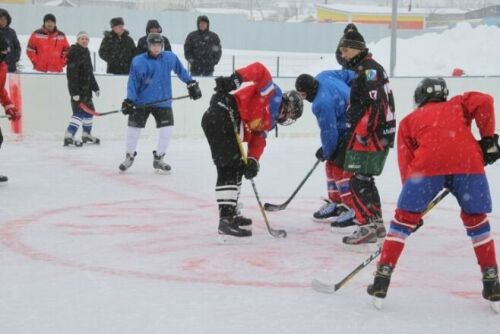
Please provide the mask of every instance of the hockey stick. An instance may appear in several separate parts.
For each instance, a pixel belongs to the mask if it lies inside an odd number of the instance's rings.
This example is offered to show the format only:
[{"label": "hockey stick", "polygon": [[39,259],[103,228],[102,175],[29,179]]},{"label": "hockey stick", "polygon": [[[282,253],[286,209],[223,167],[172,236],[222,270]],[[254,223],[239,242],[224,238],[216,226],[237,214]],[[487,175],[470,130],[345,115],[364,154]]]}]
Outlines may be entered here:
[{"label": "hockey stick", "polygon": [[292,194],[285,202],[281,204],[277,204],[265,203],[264,205],[264,209],[271,212],[276,211],[284,210],[287,206],[292,200],[312,174],[321,161],[318,159],[314,164],[310,171],[306,174],[305,178],[301,181],[297,188],[296,188]]},{"label": "hockey stick", "polygon": [[[103,116],[116,113],[122,112],[122,109],[114,110],[106,112],[100,113],[92,109],[82,102],[80,102],[79,107],[85,112],[91,115],[96,116]],[[184,99],[190,97],[189,95],[186,95],[182,96],[164,99],[149,103],[142,105],[136,106],[135,109],[139,109],[142,108],[156,105],[160,103],[176,100]]]},{"label": "hockey stick", "polygon": [[[318,292],[327,293],[331,294],[335,292],[345,285],[345,284],[364,268],[380,255],[381,251],[381,246],[373,254],[359,265],[350,273],[340,281],[337,283],[331,284],[320,281],[316,279],[313,279],[311,284],[313,289]],[[423,217],[440,202],[444,198],[450,193],[450,189],[446,188],[430,202],[425,210],[422,215]]]},{"label": "hockey stick", "polygon": [[[267,229],[271,236],[278,238],[285,238],[287,235],[287,231],[278,229],[273,229],[270,225],[263,206],[254,181],[253,178],[250,179],[255,196],[259,206],[260,211],[264,219]],[[244,149],[243,144],[238,132],[238,128],[234,117],[232,108],[228,106],[229,104],[226,97],[226,105],[220,103],[217,104],[222,107],[228,111],[233,127],[234,132],[238,146],[245,167],[247,163],[247,157]]]}]

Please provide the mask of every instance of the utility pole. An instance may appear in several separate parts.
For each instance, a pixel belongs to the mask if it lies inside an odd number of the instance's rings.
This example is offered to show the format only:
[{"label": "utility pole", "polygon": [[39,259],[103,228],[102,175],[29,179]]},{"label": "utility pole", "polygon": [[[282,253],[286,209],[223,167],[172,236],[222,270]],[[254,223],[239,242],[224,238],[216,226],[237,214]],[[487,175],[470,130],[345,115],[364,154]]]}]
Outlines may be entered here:
[{"label": "utility pole", "polygon": [[394,71],[396,63],[396,52],[397,30],[397,10],[398,2],[397,0],[393,0],[392,3],[392,11],[391,32],[391,43],[390,64],[390,77],[394,77]]}]

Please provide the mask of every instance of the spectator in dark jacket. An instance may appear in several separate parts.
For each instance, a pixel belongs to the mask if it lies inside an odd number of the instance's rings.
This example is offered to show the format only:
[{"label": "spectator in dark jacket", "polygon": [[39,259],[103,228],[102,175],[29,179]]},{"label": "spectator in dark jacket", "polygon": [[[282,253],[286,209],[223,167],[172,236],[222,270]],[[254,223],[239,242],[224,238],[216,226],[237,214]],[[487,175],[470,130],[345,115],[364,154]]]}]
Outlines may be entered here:
[{"label": "spectator in dark jacket", "polygon": [[103,60],[107,62],[107,73],[114,74],[129,74],[129,71],[132,60],[136,53],[136,49],[135,44],[128,31],[124,29],[124,21],[122,17],[111,18],[110,24],[112,31],[105,31],[99,50],[99,55]]},{"label": "spectator in dark jacket", "polygon": [[[157,20],[150,20],[147,22],[146,29],[146,35],[140,38],[137,45],[137,54],[143,53],[148,51],[148,49],[147,36],[151,33],[162,33],[162,28]],[[164,51],[172,51],[170,43],[167,37],[166,37],[162,35],[163,40],[164,44]]]},{"label": "spectator in dark jacket", "polygon": [[67,71],[68,88],[71,98],[71,105],[73,113],[64,138],[64,146],[73,145],[79,146],[80,142],[74,140],[74,137],[81,123],[83,128],[82,139],[83,143],[89,142],[99,144],[99,139],[91,135],[92,125],[92,116],[81,109],[80,103],[84,104],[88,107],[93,110],[94,108],[92,100],[92,92],[99,96],[99,87],[94,76],[92,63],[89,50],[88,51],[89,36],[86,32],[82,31],[77,34],[77,42],[71,46],[68,56]]},{"label": "spectator in dark jacket", "polygon": [[3,35],[8,45],[7,51],[6,62],[8,66],[8,72],[16,72],[16,65],[20,58],[21,51],[21,47],[15,30],[10,27],[12,20],[10,15],[6,9],[0,8],[0,31]]},{"label": "spectator in dark jacket", "polygon": [[211,76],[214,70],[214,66],[219,62],[222,52],[220,40],[217,34],[209,30],[209,21],[208,17],[203,15],[198,17],[197,22],[197,30],[190,33],[187,37],[184,46],[184,55],[188,63],[189,61],[191,74],[195,76]]}]

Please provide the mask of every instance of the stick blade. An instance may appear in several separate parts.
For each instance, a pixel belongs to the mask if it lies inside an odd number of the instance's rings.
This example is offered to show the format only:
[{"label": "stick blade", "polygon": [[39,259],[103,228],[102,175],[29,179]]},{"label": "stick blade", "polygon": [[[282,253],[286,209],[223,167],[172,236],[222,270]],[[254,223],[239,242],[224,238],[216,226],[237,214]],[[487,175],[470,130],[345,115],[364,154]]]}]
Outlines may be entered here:
[{"label": "stick blade", "polygon": [[269,231],[272,236],[276,238],[286,238],[287,236],[287,232],[284,230],[278,230],[270,229]]},{"label": "stick blade", "polygon": [[278,205],[269,203],[265,203],[264,206],[264,210],[266,211],[273,212],[282,210],[287,206],[283,207],[282,205]]},{"label": "stick blade", "polygon": [[317,279],[313,279],[311,283],[311,285],[312,289],[316,291],[321,293],[332,294],[336,291],[335,286],[336,285],[329,284],[321,281]]}]

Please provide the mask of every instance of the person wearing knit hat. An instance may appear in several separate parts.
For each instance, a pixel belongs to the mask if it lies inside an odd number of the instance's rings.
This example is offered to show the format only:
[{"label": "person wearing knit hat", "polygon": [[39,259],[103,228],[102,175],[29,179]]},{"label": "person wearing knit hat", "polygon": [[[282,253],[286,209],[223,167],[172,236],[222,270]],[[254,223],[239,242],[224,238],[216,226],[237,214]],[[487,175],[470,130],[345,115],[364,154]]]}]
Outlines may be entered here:
[{"label": "person wearing knit hat", "polygon": [[349,128],[344,166],[345,170],[353,173],[350,182],[352,197],[360,214],[357,220],[358,228],[352,235],[343,237],[343,243],[355,247],[362,247],[370,250],[378,247],[376,239],[384,237],[386,233],[377,233],[386,230],[381,228],[383,224],[381,204],[379,193],[374,181],[374,176],[381,174],[390,148],[394,145],[396,128],[394,98],[389,85],[389,79],[383,67],[373,59],[360,32],[352,30],[345,33],[339,44],[342,59],[345,61],[345,67],[355,71],[355,77],[352,83],[349,106],[346,112],[346,117]]},{"label": "person wearing knit hat", "polygon": [[[341,65],[344,70],[346,67],[345,61],[341,56],[340,47],[338,43],[337,48],[335,54],[337,62]],[[344,29],[344,35],[351,31],[359,32],[355,24],[351,23],[348,23]],[[340,39],[342,40],[342,39],[344,36]]]},{"label": "person wearing knit hat", "polygon": [[105,31],[99,50],[99,55],[103,60],[107,62],[107,73],[114,74],[129,74],[130,66],[133,58],[136,54],[136,48],[134,40],[130,36],[128,31],[124,27],[124,20],[120,17],[115,17],[110,20],[111,31]]},{"label": "person wearing knit hat", "polygon": [[[80,31],[77,35],[77,42],[71,46],[68,54],[67,77],[70,100],[72,111],[72,115],[64,137],[63,145],[68,146],[72,145],[79,146],[83,143],[90,143],[99,144],[100,140],[91,134],[93,122],[93,116],[85,112],[81,108],[81,104],[83,104],[91,109],[94,109],[92,98],[93,91],[99,97],[99,87],[96,81],[93,71],[93,66],[88,48],[89,40],[88,32]],[[75,140],[75,135],[79,128],[82,124],[82,141]]]},{"label": "person wearing knit hat", "polygon": [[35,70],[43,72],[62,72],[67,60],[67,56],[69,49],[69,44],[65,34],[57,28],[55,15],[49,13],[43,17],[43,24],[42,28],[35,31],[31,34],[27,47],[27,54],[31,61]]}]

